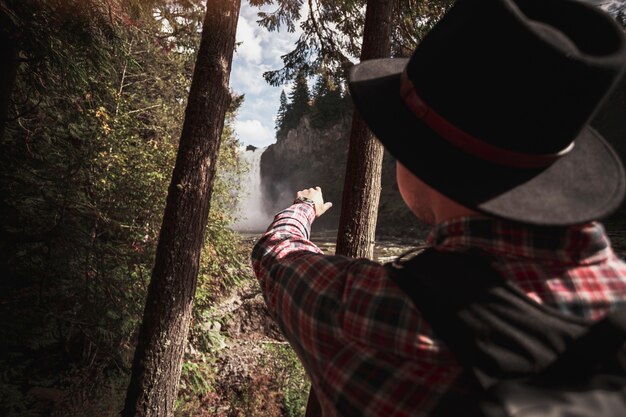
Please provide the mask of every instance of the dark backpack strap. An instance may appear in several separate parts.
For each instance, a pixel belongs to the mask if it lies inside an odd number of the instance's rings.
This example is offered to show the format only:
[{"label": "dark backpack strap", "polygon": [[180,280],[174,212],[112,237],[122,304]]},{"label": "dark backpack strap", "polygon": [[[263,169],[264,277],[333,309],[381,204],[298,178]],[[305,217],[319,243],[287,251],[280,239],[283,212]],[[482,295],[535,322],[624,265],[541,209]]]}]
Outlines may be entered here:
[{"label": "dark backpack strap", "polygon": [[596,322],[580,337],[572,343],[562,355],[544,371],[545,377],[554,379],[566,376],[572,380],[581,379],[587,379],[599,371],[606,373],[617,373],[621,375],[626,375],[626,308],[621,308],[610,313],[603,319]]},{"label": "dark backpack strap", "polygon": [[[487,388],[498,380],[523,377],[539,373],[555,360],[573,340],[585,333],[589,325],[587,321],[564,315],[556,310],[541,305],[531,300],[515,286],[505,281],[491,266],[491,259],[484,254],[470,253],[440,252],[433,249],[429,249],[405,262],[389,266],[393,279],[412,300],[438,337],[444,341],[464,367],[472,372],[483,387]],[[617,327],[607,320],[607,326],[614,330],[615,345],[619,343],[621,325],[625,324],[624,317],[616,315]],[[606,330],[599,329],[595,335],[597,344],[604,344]],[[614,347],[605,351],[616,351]]]}]

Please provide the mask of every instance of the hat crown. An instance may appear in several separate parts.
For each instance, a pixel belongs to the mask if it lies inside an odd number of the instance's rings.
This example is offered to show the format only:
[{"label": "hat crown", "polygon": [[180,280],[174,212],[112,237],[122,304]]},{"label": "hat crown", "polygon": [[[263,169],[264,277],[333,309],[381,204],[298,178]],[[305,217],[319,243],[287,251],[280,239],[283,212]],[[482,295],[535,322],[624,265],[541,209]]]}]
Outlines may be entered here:
[{"label": "hat crown", "polygon": [[410,60],[393,58],[366,61],[351,68],[349,86],[357,110],[392,155],[423,182],[454,201],[483,213],[528,224],[554,226],[577,224],[604,217],[616,209],[626,193],[626,175],[620,159],[606,142],[586,123],[620,77],[626,64],[626,44],[623,29],[606,14],[597,8],[576,0],[458,0],[455,4],[418,46]]},{"label": "hat crown", "polygon": [[608,15],[581,3],[564,0],[459,0],[422,41],[409,61],[406,71],[417,92],[427,105],[453,125],[481,141],[503,149],[531,154],[547,154],[561,151],[569,145],[588,122],[595,110],[621,75],[626,61],[626,43],[621,31]]}]

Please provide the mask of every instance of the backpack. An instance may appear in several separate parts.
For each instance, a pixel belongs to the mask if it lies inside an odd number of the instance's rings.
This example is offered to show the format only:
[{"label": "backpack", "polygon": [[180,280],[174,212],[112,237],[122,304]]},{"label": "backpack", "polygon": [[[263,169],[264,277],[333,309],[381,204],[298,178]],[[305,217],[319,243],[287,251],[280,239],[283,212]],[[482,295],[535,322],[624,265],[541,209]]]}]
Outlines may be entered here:
[{"label": "backpack", "polygon": [[[430,416],[507,417],[626,417],[626,309],[622,308],[595,322],[564,314],[556,309],[534,302],[512,283],[505,281],[491,266],[491,260],[483,253],[440,252],[433,249],[428,249],[406,261],[399,260],[387,265],[392,279],[411,299],[433,331],[449,348],[465,370],[450,390],[442,396]],[[464,391],[455,387],[468,387]]]}]

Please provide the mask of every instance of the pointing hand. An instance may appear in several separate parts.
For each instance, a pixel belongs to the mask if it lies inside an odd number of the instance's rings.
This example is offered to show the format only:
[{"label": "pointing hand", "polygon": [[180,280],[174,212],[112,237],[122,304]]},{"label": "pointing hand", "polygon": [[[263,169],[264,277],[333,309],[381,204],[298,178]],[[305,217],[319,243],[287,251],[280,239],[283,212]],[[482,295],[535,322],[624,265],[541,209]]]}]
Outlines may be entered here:
[{"label": "pointing hand", "polygon": [[332,202],[324,202],[321,188],[318,186],[314,188],[310,188],[297,192],[296,198],[300,197],[309,199],[314,202],[316,217],[318,217],[325,213],[332,206]]}]

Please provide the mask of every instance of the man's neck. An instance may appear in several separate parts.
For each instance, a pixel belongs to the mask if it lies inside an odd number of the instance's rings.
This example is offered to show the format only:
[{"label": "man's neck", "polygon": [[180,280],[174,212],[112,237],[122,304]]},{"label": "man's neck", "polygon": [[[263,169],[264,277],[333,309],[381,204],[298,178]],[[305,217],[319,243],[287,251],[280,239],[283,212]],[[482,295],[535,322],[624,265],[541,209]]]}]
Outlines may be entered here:
[{"label": "man's neck", "polygon": [[435,224],[439,224],[446,221],[461,217],[467,217],[480,216],[480,213],[459,204],[436,192],[432,197],[432,206],[435,219]]}]

